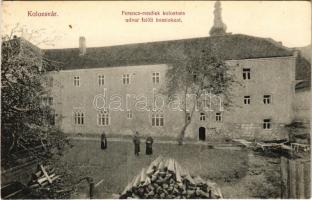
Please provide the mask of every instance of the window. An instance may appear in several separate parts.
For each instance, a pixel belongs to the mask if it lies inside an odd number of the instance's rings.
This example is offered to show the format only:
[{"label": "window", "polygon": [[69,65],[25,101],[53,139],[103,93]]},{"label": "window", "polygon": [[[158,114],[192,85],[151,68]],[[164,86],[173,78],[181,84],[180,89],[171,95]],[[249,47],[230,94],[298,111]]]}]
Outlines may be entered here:
[{"label": "window", "polygon": [[161,113],[153,113],[152,116],[152,126],[158,127],[160,126],[164,126],[164,115]]},{"label": "window", "polygon": [[80,77],[78,76],[74,76],[74,86],[80,87],[78,86],[80,86]]},{"label": "window", "polygon": [[105,111],[106,112],[102,112],[98,113],[98,125],[101,126],[108,126],[110,123],[110,119],[109,112]]},{"label": "window", "polygon": [[190,112],[189,114],[187,111],[186,116],[187,121],[191,121],[191,117]]},{"label": "window", "polygon": [[152,78],[154,84],[156,84],[160,82],[160,74],[158,73],[153,73]]},{"label": "window", "polygon": [[244,104],[250,104],[250,100],[251,100],[250,96],[244,96]]},{"label": "window", "polygon": [[205,113],[200,113],[200,121],[205,121],[206,117]]},{"label": "window", "polygon": [[130,74],[123,74],[123,84],[130,84]]},{"label": "window", "polygon": [[264,119],[263,122],[263,129],[271,129],[271,119]]},{"label": "window", "polygon": [[263,99],[264,104],[270,104],[271,102],[271,95],[265,95],[264,94]]},{"label": "window", "polygon": [[131,110],[129,111],[127,111],[127,117],[128,119],[132,119],[133,118],[133,114]]},{"label": "window", "polygon": [[48,97],[48,105],[52,106],[53,104],[53,97]]},{"label": "window", "polygon": [[250,70],[250,68],[243,68],[243,78],[244,80],[251,79]]},{"label": "window", "polygon": [[74,114],[74,124],[77,125],[83,125],[84,123],[84,113],[80,111],[75,111]]},{"label": "window", "polygon": [[222,116],[220,112],[216,113],[216,121],[220,122],[221,120],[222,122]]},{"label": "window", "polygon": [[100,86],[104,85],[105,81],[104,75],[100,75],[98,76],[98,80],[99,86]]}]

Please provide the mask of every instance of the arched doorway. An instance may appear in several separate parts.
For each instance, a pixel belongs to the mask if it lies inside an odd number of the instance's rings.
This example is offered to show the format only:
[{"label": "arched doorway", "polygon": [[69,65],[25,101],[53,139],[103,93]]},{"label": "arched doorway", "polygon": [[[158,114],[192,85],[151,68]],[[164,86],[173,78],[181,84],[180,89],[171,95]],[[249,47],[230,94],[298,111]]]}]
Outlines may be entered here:
[{"label": "arched doorway", "polygon": [[205,141],[206,139],[206,129],[204,127],[200,127],[199,130],[199,140]]}]

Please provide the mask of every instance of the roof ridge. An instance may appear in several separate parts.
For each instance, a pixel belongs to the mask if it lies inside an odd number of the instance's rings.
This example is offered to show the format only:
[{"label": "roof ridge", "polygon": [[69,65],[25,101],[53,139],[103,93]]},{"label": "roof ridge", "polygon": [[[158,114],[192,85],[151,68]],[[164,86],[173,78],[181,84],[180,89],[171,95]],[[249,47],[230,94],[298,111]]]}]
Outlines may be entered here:
[{"label": "roof ridge", "polygon": [[[147,42],[130,43],[114,45],[105,46],[91,47],[87,47],[87,49],[105,48],[117,47],[126,46],[136,45],[145,44],[152,44],[164,42],[174,42],[183,41],[192,40],[201,39],[214,38],[218,37],[235,36],[239,36],[239,35],[243,36],[247,36],[249,35],[239,34],[224,34],[226,35],[210,36],[199,37],[187,38],[178,39],[168,40],[163,40]],[[68,50],[66,49],[70,50],[79,49],[79,47],[72,47],[68,48],[64,48],[46,49],[41,49],[44,50]]]},{"label": "roof ridge", "polygon": [[203,49],[210,48],[223,59],[240,59],[272,57],[280,57],[292,55],[292,52],[284,48],[279,47],[265,38],[256,37],[242,34],[225,34],[227,35],[204,37],[188,38],[173,40],[158,41],[126,44],[120,45],[100,47],[88,47],[85,56],[79,56],[78,48],[54,49],[47,49],[43,50],[48,58],[52,60],[62,61],[64,64],[64,68],[69,69],[89,68],[108,67],[113,65],[117,66],[126,65],[138,65],[144,63],[146,64],[167,63],[175,57],[180,56],[171,53],[176,50],[183,54],[190,55],[198,54]]}]

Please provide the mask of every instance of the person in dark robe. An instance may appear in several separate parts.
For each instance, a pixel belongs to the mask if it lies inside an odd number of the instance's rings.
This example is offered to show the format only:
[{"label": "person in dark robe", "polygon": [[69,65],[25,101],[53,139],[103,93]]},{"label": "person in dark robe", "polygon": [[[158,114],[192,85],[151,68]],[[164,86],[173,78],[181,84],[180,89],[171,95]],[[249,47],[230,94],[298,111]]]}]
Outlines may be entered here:
[{"label": "person in dark robe", "polygon": [[105,132],[103,130],[103,133],[101,135],[101,149],[106,149],[107,147],[107,140]]},{"label": "person in dark robe", "polygon": [[147,136],[146,143],[146,155],[152,155],[153,151],[152,147],[153,141],[153,139],[150,135],[148,138]]},{"label": "person in dark robe", "polygon": [[135,147],[134,150],[136,156],[139,156],[140,148],[140,139],[139,134],[140,133],[136,132],[133,139],[134,147]]}]

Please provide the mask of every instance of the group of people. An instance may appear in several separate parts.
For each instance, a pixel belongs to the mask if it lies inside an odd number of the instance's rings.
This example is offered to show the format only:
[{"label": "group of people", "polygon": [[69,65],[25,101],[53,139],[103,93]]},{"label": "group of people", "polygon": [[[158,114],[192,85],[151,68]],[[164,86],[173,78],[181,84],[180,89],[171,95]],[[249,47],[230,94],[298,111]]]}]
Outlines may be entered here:
[{"label": "group of people", "polygon": [[[134,148],[134,152],[136,156],[139,156],[140,150],[140,137],[138,132],[136,130],[136,132],[133,137]],[[153,153],[153,147],[152,149],[153,142],[153,138],[150,136],[146,138],[146,155],[152,155]],[[107,147],[107,138],[105,133],[103,130],[103,133],[101,135],[101,149],[106,149]]]}]

